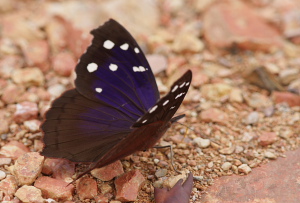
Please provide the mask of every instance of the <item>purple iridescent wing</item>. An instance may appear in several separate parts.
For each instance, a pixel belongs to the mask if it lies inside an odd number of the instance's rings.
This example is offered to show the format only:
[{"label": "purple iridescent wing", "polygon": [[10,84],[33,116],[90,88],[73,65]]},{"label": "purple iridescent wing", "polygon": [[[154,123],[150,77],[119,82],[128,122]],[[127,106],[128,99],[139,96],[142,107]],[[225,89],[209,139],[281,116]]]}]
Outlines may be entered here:
[{"label": "purple iridescent wing", "polygon": [[122,111],[136,120],[145,113],[159,100],[159,94],[154,76],[150,67],[141,49],[127,30],[114,20],[110,20],[91,32],[94,36],[92,43],[85,54],[81,58],[76,68],[77,77],[75,81],[77,91],[89,99],[106,104]]}]

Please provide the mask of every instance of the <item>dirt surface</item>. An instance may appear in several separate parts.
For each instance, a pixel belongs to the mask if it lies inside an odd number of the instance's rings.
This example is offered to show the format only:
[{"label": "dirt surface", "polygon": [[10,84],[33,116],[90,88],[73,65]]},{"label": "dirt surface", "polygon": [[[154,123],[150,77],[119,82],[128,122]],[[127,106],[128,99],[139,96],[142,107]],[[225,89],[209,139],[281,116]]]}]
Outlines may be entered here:
[{"label": "dirt surface", "polygon": [[[173,145],[175,165],[181,176],[172,169],[169,149],[151,149],[133,154],[121,161],[125,173],[137,169],[145,179],[134,202],[154,202],[154,187],[172,187],[180,177],[184,177],[191,171],[194,176],[194,185],[189,202],[209,202],[203,196],[219,177],[234,175],[248,175],[254,168],[267,165],[272,159],[276,166],[278,157],[285,157],[286,152],[299,149],[300,141],[300,2],[293,0],[284,3],[280,0],[268,1],[186,1],[182,0],[170,1],[123,1],[119,0],[107,1],[19,1],[1,0],[0,5],[0,155],[0,201],[22,202],[27,198],[21,196],[31,190],[43,192],[34,193],[37,202],[49,201],[70,202],[108,202],[117,203],[114,180],[104,181],[94,178],[98,184],[88,183],[91,190],[80,193],[85,194],[95,189],[97,195],[93,198],[84,195],[79,196],[79,189],[70,188],[65,197],[48,196],[42,186],[43,181],[47,183],[47,176],[62,180],[69,183],[74,177],[75,163],[62,163],[65,168],[54,169],[52,164],[51,171],[60,171],[56,178],[45,170],[46,161],[37,154],[30,154],[24,157],[29,152],[39,152],[43,149],[42,134],[39,128],[45,113],[53,100],[72,87],[75,76],[74,69],[79,58],[91,41],[90,31],[109,19],[113,18],[123,24],[135,38],[149,60],[162,95],[167,93],[172,83],[188,69],[193,71],[192,85],[182,105],[177,113],[183,113],[187,115],[169,129],[159,145]],[[29,180],[17,174],[20,165],[28,169],[32,159],[33,162]],[[235,196],[232,200],[226,195],[226,201],[220,197],[219,202],[238,202]],[[288,167],[292,169],[299,170],[299,161]],[[84,166],[80,164],[76,166],[76,172],[83,171]],[[299,181],[298,173],[291,173],[292,179]],[[253,196],[248,202],[263,202]],[[230,193],[237,196],[250,191],[238,190],[242,194]],[[281,159],[278,167],[285,167]],[[274,173],[270,170],[264,170],[265,174]],[[27,189],[24,185],[33,186]],[[271,194],[267,198],[274,199]],[[276,180],[276,174],[271,177]]]}]

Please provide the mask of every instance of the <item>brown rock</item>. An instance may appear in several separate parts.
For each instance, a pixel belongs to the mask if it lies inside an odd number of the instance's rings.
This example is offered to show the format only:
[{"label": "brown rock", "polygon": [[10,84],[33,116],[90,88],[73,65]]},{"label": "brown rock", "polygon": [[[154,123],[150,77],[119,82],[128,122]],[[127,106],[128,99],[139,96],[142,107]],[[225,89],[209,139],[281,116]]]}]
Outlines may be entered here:
[{"label": "brown rock", "polygon": [[13,158],[11,159],[15,160],[19,157],[28,152],[29,152],[29,150],[23,143],[16,141],[10,141],[10,142],[3,146],[0,150],[0,154],[4,155],[6,157]]},{"label": "brown rock", "polygon": [[22,202],[35,203],[43,203],[44,201],[44,199],[42,197],[42,193],[40,189],[33,187],[35,186],[30,186],[24,185],[16,191],[15,196],[19,198]]},{"label": "brown rock", "polygon": [[97,203],[109,203],[107,202],[112,203],[112,201],[109,201],[108,197],[107,197],[102,194],[100,194],[94,197],[94,198],[96,202]]},{"label": "brown rock", "polygon": [[272,144],[277,141],[278,137],[277,139],[277,136],[275,132],[261,132],[263,133],[259,136],[258,141],[261,146],[266,146]]},{"label": "brown rock", "polygon": [[228,117],[226,113],[218,109],[214,108],[210,108],[210,109],[205,110],[200,113],[200,117],[202,121],[207,122],[225,123],[227,123],[227,121]]},{"label": "brown rock", "polygon": [[6,104],[12,104],[18,102],[19,100],[20,95],[24,93],[25,92],[25,88],[23,86],[19,86],[12,84],[10,85],[9,85],[5,88],[3,92],[2,99]]},{"label": "brown rock", "polygon": [[[286,158],[278,158],[277,160],[253,169],[251,173],[246,176],[233,175],[221,177],[215,180],[213,185],[207,189],[201,198],[202,203],[220,202],[243,203],[267,203],[280,202],[296,203],[300,202],[299,189],[299,183],[294,178],[300,176],[299,164],[300,160],[300,149],[293,151],[286,152]],[[284,182],[290,184],[283,184]]]},{"label": "brown rock", "polygon": [[14,176],[10,175],[6,175],[8,176],[4,179],[0,181],[0,191],[4,192],[5,196],[9,196],[12,197],[16,191],[18,187],[17,182]]},{"label": "brown rock", "polygon": [[68,77],[68,75],[69,77],[74,70],[76,65],[76,62],[72,54],[68,52],[62,52],[58,54],[52,59],[52,64],[53,68],[59,75]]},{"label": "brown rock", "polygon": [[44,198],[51,198],[57,201],[61,201],[72,200],[72,195],[74,191],[74,186],[72,185],[68,185],[68,183],[64,182],[64,181],[51,178],[49,177],[44,176],[40,177],[35,181],[34,186],[40,189],[41,189],[42,193]]},{"label": "brown rock", "polygon": [[63,180],[66,182],[68,182],[72,181],[72,176],[74,175],[75,171],[75,163],[65,159],[49,158],[47,158],[44,163],[42,170],[42,173],[49,175],[52,174],[53,178]]},{"label": "brown rock", "polygon": [[121,162],[119,160],[111,164],[101,168],[97,168],[91,171],[91,173],[94,177],[99,179],[103,181],[107,181],[111,180],[115,177],[120,175],[124,173],[123,167]]},{"label": "brown rock", "polygon": [[283,41],[279,33],[269,25],[261,18],[256,15],[252,9],[239,1],[226,1],[224,2],[218,2],[218,4],[214,4],[210,9],[208,9],[204,16],[204,34],[206,39],[211,46],[218,48],[228,48],[235,44],[240,48],[256,50],[269,51],[283,47]]},{"label": "brown rock", "polygon": [[51,48],[52,53],[56,53],[55,54],[63,50],[67,45],[67,38],[68,34],[66,29],[64,20],[60,17],[55,16],[47,23],[46,27],[46,31],[48,38],[49,43]]},{"label": "brown rock", "polygon": [[44,161],[44,157],[39,154],[38,152],[29,152],[25,154],[24,154],[17,159],[14,166],[14,174],[16,177],[18,181],[19,185],[28,185],[32,184],[41,172],[43,163]]},{"label": "brown rock", "polygon": [[138,193],[142,183],[146,180],[145,179],[139,170],[133,170],[124,174],[115,180],[115,185],[117,194],[116,195],[116,199],[122,201],[135,201],[137,197]]},{"label": "brown rock", "polygon": [[80,178],[77,182],[76,180],[76,187],[78,196],[79,194],[79,199],[83,201],[83,200],[88,199],[93,199],[97,194],[98,190],[97,186],[97,182],[94,179],[86,177],[82,177],[84,178]]},{"label": "brown rock", "polygon": [[9,128],[9,120],[10,120],[8,116],[6,111],[1,109],[0,110],[0,134],[3,134],[8,132]]},{"label": "brown rock", "polygon": [[276,104],[277,103],[281,103],[285,102],[286,103],[291,107],[296,106],[300,106],[300,96],[289,92],[272,92],[272,96]]},{"label": "brown rock", "polygon": [[40,69],[35,67],[27,67],[27,68],[15,70],[13,73],[12,78],[15,83],[24,85],[28,87],[31,86],[42,86],[44,83],[44,76]]},{"label": "brown rock", "polygon": [[48,42],[44,40],[35,40],[37,41],[33,41],[26,45],[25,45],[22,47],[26,62],[28,66],[36,66],[40,68],[41,70],[45,72],[46,71],[49,69],[49,61],[48,63],[50,49],[49,48]]},{"label": "brown rock", "polygon": [[24,101],[25,102],[18,103],[16,106],[16,110],[14,114],[14,121],[18,123],[25,122],[23,121],[29,120],[36,119],[38,115],[38,107],[36,103]]},{"label": "brown rock", "polygon": [[24,61],[22,57],[14,55],[7,55],[9,56],[5,56],[1,61],[0,59],[0,77],[3,78],[7,79],[10,78],[14,70],[19,69],[24,66]]}]

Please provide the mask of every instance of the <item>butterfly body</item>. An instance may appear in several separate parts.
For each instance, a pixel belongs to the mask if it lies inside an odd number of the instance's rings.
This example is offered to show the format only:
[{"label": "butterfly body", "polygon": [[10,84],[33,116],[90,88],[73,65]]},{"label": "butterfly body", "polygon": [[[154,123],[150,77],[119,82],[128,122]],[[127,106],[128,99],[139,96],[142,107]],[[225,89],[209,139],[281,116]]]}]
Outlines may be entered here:
[{"label": "butterfly body", "polygon": [[189,70],[173,84],[169,93],[160,99],[158,90],[153,73],[141,49],[126,29],[114,20],[110,20],[103,25],[91,32],[94,36],[92,43],[85,54],[81,57],[76,69],[75,89],[68,90],[52,103],[51,107],[45,116],[45,121],[41,127],[44,133],[43,140],[45,144],[42,155],[55,158],[65,158],[75,162],[93,162],[89,169],[81,176],[96,167],[102,167],[127,156],[137,151],[144,150],[154,146],[156,142],[160,139],[173,122],[172,118],[182,102],[191,82],[192,74]]}]

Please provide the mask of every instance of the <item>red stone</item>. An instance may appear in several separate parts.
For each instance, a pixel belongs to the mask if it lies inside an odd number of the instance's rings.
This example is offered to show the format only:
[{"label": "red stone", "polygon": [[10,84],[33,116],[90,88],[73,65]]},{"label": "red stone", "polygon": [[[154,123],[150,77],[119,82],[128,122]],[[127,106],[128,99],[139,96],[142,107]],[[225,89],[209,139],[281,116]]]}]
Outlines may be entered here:
[{"label": "red stone", "polygon": [[111,164],[101,168],[97,168],[91,171],[91,174],[95,177],[103,181],[107,181],[111,180],[115,177],[120,175],[124,173],[123,167],[121,162],[119,160]]},{"label": "red stone", "polygon": [[3,191],[5,196],[7,196],[12,197],[16,191],[18,187],[17,181],[16,181],[15,177],[11,175],[7,175],[7,177],[1,181],[0,182],[0,191]]},{"label": "red stone", "polygon": [[283,45],[283,40],[277,30],[272,27],[267,23],[263,19],[256,15],[252,8],[244,4],[240,1],[221,1],[216,4],[212,5],[206,12],[204,16],[204,32],[205,38],[212,47],[219,48],[228,48],[235,44],[239,47],[245,49],[268,51],[281,48]]},{"label": "red stone", "polygon": [[228,117],[226,113],[218,109],[214,108],[210,108],[210,109],[205,110],[200,113],[200,117],[202,121],[207,122],[226,123],[227,123],[227,121]]},{"label": "red stone", "polygon": [[277,141],[278,137],[277,139],[277,136],[275,132],[261,132],[263,133],[259,136],[258,141],[261,146],[266,146],[271,144]]},{"label": "red stone", "polygon": [[49,158],[47,158],[44,163],[42,170],[42,173],[49,175],[51,175],[52,173],[53,178],[63,180],[67,182],[71,180],[75,172],[75,163],[65,159]]},{"label": "red stone", "polygon": [[35,181],[34,186],[40,189],[41,189],[42,193],[44,198],[51,198],[57,201],[63,201],[72,200],[72,195],[74,191],[74,186],[72,185],[68,185],[68,183],[64,182],[64,181],[51,178],[50,177],[42,176]]},{"label": "red stone", "polygon": [[76,65],[76,62],[72,54],[68,52],[62,52],[53,57],[52,64],[53,68],[59,75],[68,77],[68,75],[69,77],[74,70]]},{"label": "red stone", "polygon": [[[109,201],[108,197],[107,197],[102,194],[100,194],[94,197],[94,198],[96,202],[97,203],[108,203]],[[112,202],[111,200],[110,202]]]},{"label": "red stone", "polygon": [[142,184],[145,180],[145,179],[139,170],[133,170],[124,174],[115,180],[116,194],[116,199],[122,201],[135,201],[138,195],[139,190]]},{"label": "red stone", "polygon": [[272,95],[273,100],[274,98],[275,103],[281,103],[285,102],[286,103],[291,107],[296,106],[300,106],[300,96],[289,92],[273,92]]},{"label": "red stone", "polygon": [[37,104],[32,102],[24,101],[25,102],[18,103],[16,106],[16,110],[14,114],[14,121],[18,123],[24,122],[24,121],[28,120],[37,119],[38,113],[38,108]]},{"label": "red stone", "polygon": [[2,101],[3,101],[7,104],[11,104],[16,103],[16,102],[20,100],[19,99],[20,95],[24,93],[25,90],[23,86],[19,86],[12,84],[8,86],[3,90]]},{"label": "red stone", "polygon": [[19,157],[16,161],[14,167],[14,174],[16,177],[18,181],[19,185],[31,185],[35,180],[41,172],[43,163],[44,161],[44,157],[42,156],[37,152],[28,152]]},{"label": "red stone", "polygon": [[9,120],[10,120],[8,116],[6,111],[1,109],[0,110],[0,134],[1,134],[5,133],[9,131]]},{"label": "red stone", "polygon": [[40,189],[33,187],[35,186],[30,186],[24,185],[16,191],[15,196],[17,197],[24,202],[42,203],[44,203],[45,202],[43,198],[42,197],[42,193]]},{"label": "red stone", "polygon": [[0,77],[2,78],[6,78],[6,79],[10,78],[11,75],[14,70],[19,69],[24,66],[24,59],[20,56],[12,55],[8,55],[6,56],[0,60]]},{"label": "red stone", "polygon": [[52,53],[58,53],[64,49],[67,45],[67,38],[68,34],[65,26],[65,22],[62,18],[58,16],[54,16],[47,24],[46,26],[46,30],[48,38],[49,43],[51,48]]},{"label": "red stone", "polygon": [[279,158],[276,160],[257,168],[254,168],[250,174],[246,176],[233,175],[231,176],[224,176],[214,181],[214,184],[208,188],[199,201],[203,203],[219,202],[226,203],[265,203],[269,202],[288,203],[296,203],[300,202],[299,187],[299,183],[297,180],[300,176],[299,164],[300,160],[300,149],[286,153],[286,158]]},{"label": "red stone", "polygon": [[19,157],[28,152],[29,152],[29,150],[23,143],[16,141],[10,141],[10,142],[4,145],[0,150],[0,154],[5,155],[3,156],[11,158],[15,160]]},{"label": "red stone", "polygon": [[37,66],[43,71],[47,71],[49,68],[49,61],[48,63],[50,49],[49,48],[48,42],[44,40],[36,40],[32,42],[23,47],[23,50],[27,65],[32,66]]},{"label": "red stone", "polygon": [[97,186],[97,182],[94,179],[86,177],[82,177],[84,178],[80,178],[76,183],[77,194],[79,195],[79,199],[83,201],[83,200],[88,199],[93,199],[97,194],[98,190]]}]

